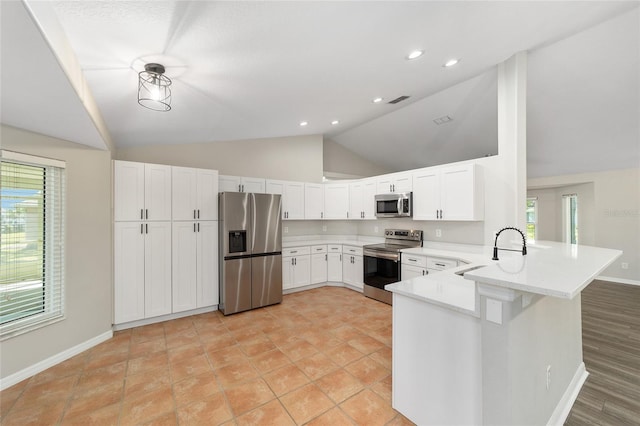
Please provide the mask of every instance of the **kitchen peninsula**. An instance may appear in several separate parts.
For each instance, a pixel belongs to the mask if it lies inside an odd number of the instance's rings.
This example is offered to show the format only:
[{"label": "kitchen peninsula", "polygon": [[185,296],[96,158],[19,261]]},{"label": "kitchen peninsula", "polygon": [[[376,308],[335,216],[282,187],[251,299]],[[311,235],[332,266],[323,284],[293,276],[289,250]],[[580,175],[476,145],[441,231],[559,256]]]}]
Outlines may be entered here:
[{"label": "kitchen peninsula", "polygon": [[465,263],[459,267],[387,285],[386,289],[393,293],[393,407],[415,423],[422,425],[466,424],[517,425],[559,424],[563,422],[587,375],[582,358],[581,313],[580,292],[601,272],[623,253],[619,250],[546,242],[529,247],[528,255],[500,252],[500,260],[493,262],[491,246],[467,252],[431,246],[425,241],[425,247],[402,251],[414,255],[456,258]]}]

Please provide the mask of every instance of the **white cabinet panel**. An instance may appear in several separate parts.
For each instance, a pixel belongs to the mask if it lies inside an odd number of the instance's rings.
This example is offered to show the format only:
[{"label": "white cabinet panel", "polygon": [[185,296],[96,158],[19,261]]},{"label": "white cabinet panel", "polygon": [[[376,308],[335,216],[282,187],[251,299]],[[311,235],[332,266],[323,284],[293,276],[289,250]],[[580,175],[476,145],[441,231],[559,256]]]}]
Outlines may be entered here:
[{"label": "white cabinet panel", "polygon": [[172,241],[171,222],[149,222],[144,224],[145,228],[145,259],[144,263],[145,275],[145,292],[144,296],[145,306],[145,317],[148,318],[171,313],[172,303],[172,280],[171,271],[172,253],[171,253]]},{"label": "white cabinet panel", "polygon": [[218,172],[215,170],[197,169],[197,201],[198,219],[202,221],[217,220],[218,218]]},{"label": "white cabinet panel", "polygon": [[180,167],[172,167],[172,216],[173,220],[196,220],[197,204],[197,174],[196,169]]},{"label": "white cabinet panel", "polygon": [[172,189],[171,180],[171,166],[151,164],[145,164],[145,220],[156,221],[166,221],[171,220],[171,193]]},{"label": "white cabinet panel", "polygon": [[375,179],[369,179],[364,181],[363,182],[363,219],[368,220],[376,220],[375,211],[375,196],[377,193],[377,185]]},{"label": "white cabinet panel", "polygon": [[261,178],[246,177],[225,175],[219,175],[219,192],[228,192],[265,193],[265,179]]},{"label": "white cabinet panel", "polygon": [[197,305],[197,222],[173,222],[173,229],[173,293],[172,297],[173,301],[173,312],[181,312],[187,310],[195,309]]},{"label": "white cabinet panel", "polygon": [[218,175],[217,171],[213,170],[177,167],[172,167],[172,216],[173,220],[185,221],[194,220],[217,220]]},{"label": "white cabinet panel", "polygon": [[370,220],[375,219],[375,196],[377,193],[377,183],[375,179],[365,179],[350,184],[349,187],[350,219],[365,219]]},{"label": "white cabinet panel", "polygon": [[427,275],[427,269],[422,267],[406,264],[401,264],[401,280],[406,280],[417,277]]},{"label": "white cabinet panel", "polygon": [[241,187],[240,184],[241,179],[239,176],[219,175],[218,182],[218,188],[219,192],[240,192]]},{"label": "white cabinet panel", "polygon": [[343,251],[345,252],[343,255],[343,282],[362,289],[363,287],[363,256],[348,254],[348,246],[344,246]]},{"label": "white cabinet panel", "polygon": [[266,180],[266,193],[282,195],[282,219],[304,219],[304,200],[305,198],[304,183],[299,182],[272,180]]},{"label": "white cabinet panel", "polygon": [[414,214],[414,220],[445,220],[456,221],[465,220],[469,221],[482,220],[484,216],[484,192],[482,170],[480,166],[472,163],[455,166],[427,168],[414,173],[414,192],[413,196]]},{"label": "white cabinet panel", "polygon": [[219,304],[218,285],[218,222],[214,221],[173,222],[173,312],[179,312]]},{"label": "white cabinet panel", "polygon": [[342,253],[335,252],[331,252],[327,254],[327,281],[332,282],[343,282],[343,272],[342,257]]},{"label": "white cabinet panel", "polygon": [[350,219],[349,208],[350,210],[349,201],[349,184],[324,184],[324,219]]},{"label": "white cabinet panel", "polygon": [[114,161],[114,191],[115,195],[114,216],[115,221],[136,221],[141,220],[164,221],[171,220],[171,166],[121,161]]},{"label": "white cabinet panel", "polygon": [[117,222],[114,226],[114,308],[114,319],[116,324],[143,319],[144,315],[145,303],[144,275],[145,261],[144,257],[145,249],[144,224],[132,222]]},{"label": "white cabinet panel", "polygon": [[413,189],[412,173],[408,172],[401,173],[397,173],[380,176],[377,179],[377,193],[398,193],[411,192]]},{"label": "white cabinet panel", "polygon": [[305,190],[304,215],[304,219],[324,219],[324,189],[322,184],[318,184],[304,183]]},{"label": "white cabinet panel", "polygon": [[144,163],[131,162],[125,161],[114,161],[114,192],[115,196],[114,209],[114,221],[135,221],[144,219]]},{"label": "white cabinet panel", "polygon": [[199,225],[197,236],[197,274],[196,278],[197,288],[197,308],[219,304],[219,285],[218,262],[218,221],[203,221],[198,223]]},{"label": "white cabinet panel", "polygon": [[323,283],[327,281],[327,253],[319,253],[311,255],[310,280],[311,284]]},{"label": "white cabinet panel", "polygon": [[311,283],[311,255],[301,255],[303,256],[285,257],[282,258],[283,282],[283,289],[288,289],[305,286]]}]

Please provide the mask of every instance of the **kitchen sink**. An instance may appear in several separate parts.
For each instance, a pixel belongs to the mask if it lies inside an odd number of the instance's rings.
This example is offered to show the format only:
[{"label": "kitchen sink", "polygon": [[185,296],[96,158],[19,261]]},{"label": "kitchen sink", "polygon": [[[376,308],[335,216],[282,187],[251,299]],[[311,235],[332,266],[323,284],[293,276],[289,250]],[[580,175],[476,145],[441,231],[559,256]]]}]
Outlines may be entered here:
[{"label": "kitchen sink", "polygon": [[474,266],[455,272],[456,275],[462,276],[466,273],[471,271],[485,267],[487,265],[477,265],[475,266]]}]

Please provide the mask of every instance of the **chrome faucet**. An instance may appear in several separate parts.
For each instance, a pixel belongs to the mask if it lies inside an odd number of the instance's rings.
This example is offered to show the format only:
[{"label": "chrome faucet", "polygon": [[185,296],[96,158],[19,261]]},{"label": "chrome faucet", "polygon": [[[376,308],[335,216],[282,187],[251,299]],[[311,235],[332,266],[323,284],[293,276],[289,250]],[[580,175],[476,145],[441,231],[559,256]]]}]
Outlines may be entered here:
[{"label": "chrome faucet", "polygon": [[527,254],[526,242],[526,238],[523,232],[518,229],[514,227],[505,227],[496,233],[493,251],[493,255],[492,260],[499,260],[498,255],[498,250],[513,251],[521,251],[517,250],[502,248],[497,248],[497,242],[498,238],[501,233],[506,230],[514,230],[518,232],[522,237],[523,244],[521,252],[523,256]]}]

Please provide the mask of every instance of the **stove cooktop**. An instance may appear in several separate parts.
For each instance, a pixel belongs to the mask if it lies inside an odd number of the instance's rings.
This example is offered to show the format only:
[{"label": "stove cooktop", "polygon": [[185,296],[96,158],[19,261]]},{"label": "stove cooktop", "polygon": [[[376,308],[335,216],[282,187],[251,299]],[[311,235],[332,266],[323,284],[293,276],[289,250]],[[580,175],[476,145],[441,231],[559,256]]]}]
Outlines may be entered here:
[{"label": "stove cooktop", "polygon": [[381,251],[394,252],[398,252],[403,249],[415,247],[419,247],[419,245],[413,244],[399,244],[383,243],[378,244],[366,245],[363,248],[365,249]]}]

